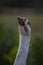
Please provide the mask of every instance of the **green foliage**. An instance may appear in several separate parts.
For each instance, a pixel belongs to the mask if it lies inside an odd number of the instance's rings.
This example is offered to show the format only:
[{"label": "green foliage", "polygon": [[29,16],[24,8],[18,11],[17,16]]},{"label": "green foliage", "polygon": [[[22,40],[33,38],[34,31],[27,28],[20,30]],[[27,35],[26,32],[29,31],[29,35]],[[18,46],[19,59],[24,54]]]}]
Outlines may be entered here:
[{"label": "green foliage", "polygon": [[[0,24],[0,65],[9,65],[10,64],[11,65],[12,64],[16,54],[16,51],[17,51],[17,45],[18,45],[18,42],[17,41],[19,40],[17,39],[17,34],[15,35],[16,32],[17,32],[11,29],[6,27],[4,24]],[[15,40],[16,38],[17,40]],[[14,35],[15,35],[15,36]],[[16,42],[16,43],[15,43]]]},{"label": "green foliage", "polygon": [[36,36],[34,40],[33,41],[32,43],[31,41],[30,48],[29,58],[28,61],[29,61],[28,64],[31,65],[43,65],[43,40],[39,37]]}]

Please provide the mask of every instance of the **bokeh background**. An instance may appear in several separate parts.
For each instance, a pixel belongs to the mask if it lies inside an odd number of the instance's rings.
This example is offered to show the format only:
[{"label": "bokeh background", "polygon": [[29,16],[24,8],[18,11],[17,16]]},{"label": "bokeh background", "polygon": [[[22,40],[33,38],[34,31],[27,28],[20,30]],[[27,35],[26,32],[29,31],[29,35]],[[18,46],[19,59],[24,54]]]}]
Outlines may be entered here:
[{"label": "bokeh background", "polygon": [[18,48],[19,42],[19,38],[18,27],[18,23],[16,19],[17,16],[21,16],[26,17],[28,18],[31,24],[32,32],[31,40],[30,44],[28,57],[27,60],[27,65],[43,65],[43,1],[41,0],[0,0],[0,65],[13,65],[13,63],[15,59]]}]

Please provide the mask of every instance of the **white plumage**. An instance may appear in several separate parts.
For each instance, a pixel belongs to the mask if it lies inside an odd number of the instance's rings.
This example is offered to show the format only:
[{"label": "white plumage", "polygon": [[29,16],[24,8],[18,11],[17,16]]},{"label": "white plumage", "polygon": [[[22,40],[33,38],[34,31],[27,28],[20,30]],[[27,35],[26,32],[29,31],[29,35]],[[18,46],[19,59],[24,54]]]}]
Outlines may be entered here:
[{"label": "white plumage", "polygon": [[[14,65],[26,65],[27,55],[28,57],[29,48],[28,50],[29,46],[31,37],[31,29],[30,24],[27,23],[29,22],[27,18],[26,18],[19,17],[21,16],[17,17],[17,18],[19,22],[19,19],[21,23],[21,18],[22,18],[22,24],[20,23],[18,26],[19,30],[19,46],[18,50],[15,61],[14,60]],[[24,25],[23,26],[23,24],[24,24]]]}]

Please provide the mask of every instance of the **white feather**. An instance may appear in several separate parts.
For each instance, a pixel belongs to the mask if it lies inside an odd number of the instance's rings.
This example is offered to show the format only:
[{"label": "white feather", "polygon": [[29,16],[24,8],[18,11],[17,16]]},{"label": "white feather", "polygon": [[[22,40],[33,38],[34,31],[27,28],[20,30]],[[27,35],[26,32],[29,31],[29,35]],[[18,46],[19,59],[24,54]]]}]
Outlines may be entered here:
[{"label": "white feather", "polygon": [[[29,48],[28,50],[29,46],[31,37],[31,29],[29,25],[28,26],[26,22],[25,27],[27,27],[27,31],[28,29],[27,33],[24,29],[24,27],[19,25],[19,37],[20,35],[19,40],[19,45],[18,52],[16,56],[16,58],[14,64],[15,65],[26,65],[27,55],[28,57]],[[27,19],[27,21],[28,21],[28,20]]]}]

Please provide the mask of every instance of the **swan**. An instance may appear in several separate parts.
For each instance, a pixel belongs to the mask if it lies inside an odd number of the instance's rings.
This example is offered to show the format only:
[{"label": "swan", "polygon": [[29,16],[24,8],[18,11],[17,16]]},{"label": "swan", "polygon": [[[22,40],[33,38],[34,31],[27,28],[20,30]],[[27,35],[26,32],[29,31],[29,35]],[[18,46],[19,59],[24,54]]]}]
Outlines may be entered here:
[{"label": "swan", "polygon": [[26,61],[28,56],[29,48],[29,46],[31,38],[31,28],[29,20],[25,17],[17,16],[18,22],[19,35],[19,46],[17,54],[13,65],[26,65]]}]

